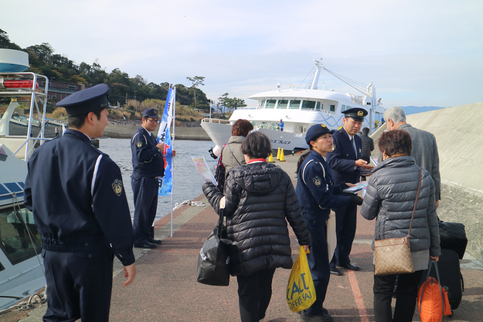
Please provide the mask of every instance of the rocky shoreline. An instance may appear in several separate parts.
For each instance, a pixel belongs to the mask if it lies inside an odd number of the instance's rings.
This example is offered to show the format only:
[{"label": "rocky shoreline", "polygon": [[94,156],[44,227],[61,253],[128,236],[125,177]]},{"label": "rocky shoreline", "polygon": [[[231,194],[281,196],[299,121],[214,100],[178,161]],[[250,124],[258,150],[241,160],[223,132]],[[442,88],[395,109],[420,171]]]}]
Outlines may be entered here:
[{"label": "rocky shoreline", "polygon": [[[111,122],[106,126],[103,137],[116,138],[131,138],[135,131],[140,127],[141,123],[140,121],[129,121],[125,122]],[[200,127],[190,126],[177,126],[175,129],[175,140],[188,140],[209,141],[211,140],[204,130]],[[157,134],[157,129],[153,132]]]}]

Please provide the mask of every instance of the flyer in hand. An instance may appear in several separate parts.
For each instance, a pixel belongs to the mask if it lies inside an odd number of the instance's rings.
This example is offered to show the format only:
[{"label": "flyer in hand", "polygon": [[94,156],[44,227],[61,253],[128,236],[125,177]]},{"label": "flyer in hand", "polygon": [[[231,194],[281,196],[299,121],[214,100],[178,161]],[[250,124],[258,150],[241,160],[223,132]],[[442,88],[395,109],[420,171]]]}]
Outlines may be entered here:
[{"label": "flyer in hand", "polygon": [[350,187],[343,190],[343,192],[352,193],[356,193],[358,191],[366,188],[368,183],[367,181],[362,181],[358,183],[356,183],[354,187]]},{"label": "flyer in hand", "polygon": [[192,158],[192,159],[197,169],[205,182],[211,182],[215,184],[216,185],[217,183],[213,175],[208,166],[204,157],[197,158],[193,157]]}]

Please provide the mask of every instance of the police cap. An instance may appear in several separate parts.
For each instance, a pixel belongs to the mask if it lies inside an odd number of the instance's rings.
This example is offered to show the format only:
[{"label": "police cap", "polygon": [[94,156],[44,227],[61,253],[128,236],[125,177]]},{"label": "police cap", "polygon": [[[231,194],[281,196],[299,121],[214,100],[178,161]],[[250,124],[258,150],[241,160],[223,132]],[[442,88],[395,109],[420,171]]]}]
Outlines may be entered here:
[{"label": "police cap", "polygon": [[76,116],[104,109],[109,107],[108,98],[109,86],[106,84],[99,84],[89,88],[85,89],[74,93],[60,101],[55,105],[65,108],[69,116]]},{"label": "police cap", "polygon": [[364,120],[364,118],[368,113],[365,109],[361,108],[352,108],[341,112],[346,115],[345,116],[345,117],[349,117],[357,121],[363,122]]},{"label": "police cap", "polygon": [[143,118],[147,119],[148,118],[159,118],[158,114],[158,110],[153,108],[149,108],[143,111]]},{"label": "police cap", "polygon": [[330,130],[325,124],[315,124],[317,125],[313,125],[307,130],[305,138],[307,144],[310,145],[310,141],[314,141],[319,137],[327,133],[333,134],[335,132],[334,130]]}]

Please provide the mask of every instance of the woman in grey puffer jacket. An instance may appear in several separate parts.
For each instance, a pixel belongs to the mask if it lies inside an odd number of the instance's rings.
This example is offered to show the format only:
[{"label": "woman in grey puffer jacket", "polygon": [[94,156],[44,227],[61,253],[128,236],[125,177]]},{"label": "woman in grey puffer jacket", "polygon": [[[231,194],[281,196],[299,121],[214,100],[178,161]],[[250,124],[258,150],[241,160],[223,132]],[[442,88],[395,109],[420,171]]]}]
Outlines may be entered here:
[{"label": "woman in grey puffer jacket", "polygon": [[[253,132],[242,142],[242,148],[247,164],[233,169],[227,175],[224,188],[225,202],[225,214],[227,218],[227,238],[235,242],[230,254],[230,266],[231,274],[237,276],[240,314],[242,321],[257,322],[265,317],[265,313],[271,298],[271,283],[276,268],[280,267],[289,269],[293,265],[287,220],[294,231],[300,245],[310,245],[311,238],[301,214],[301,209],[289,175],[276,165],[267,163],[265,159],[272,153],[270,142],[267,136],[260,132]],[[204,183],[203,188],[204,193],[215,210],[219,210],[219,202],[223,195],[213,183]]]},{"label": "woman in grey puffer jacket", "polygon": [[[379,140],[379,148],[382,152],[384,161],[374,169],[369,181],[364,201],[360,211],[362,216],[369,220],[376,218],[376,222],[374,240],[394,238],[407,236],[409,228],[419,183],[420,169],[410,155],[412,147],[411,138],[407,132],[402,130],[394,130],[382,134]],[[438,260],[441,252],[434,191],[434,183],[428,171],[422,168],[422,182],[410,238],[411,253],[415,272],[411,274],[400,274],[398,281],[396,306],[393,318],[391,310],[391,300],[397,275],[374,276],[374,310],[376,322],[403,321],[411,322],[414,313],[419,284],[423,271],[427,269],[430,258]]]}]

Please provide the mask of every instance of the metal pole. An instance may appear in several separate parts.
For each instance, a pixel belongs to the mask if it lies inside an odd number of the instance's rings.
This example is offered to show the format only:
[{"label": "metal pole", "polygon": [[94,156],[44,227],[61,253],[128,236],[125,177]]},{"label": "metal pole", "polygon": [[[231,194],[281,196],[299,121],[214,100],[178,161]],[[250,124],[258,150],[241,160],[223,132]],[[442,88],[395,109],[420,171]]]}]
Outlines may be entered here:
[{"label": "metal pole", "polygon": [[[173,203],[174,183],[174,157],[172,157],[171,170],[172,181],[173,183],[171,195],[171,210],[172,208],[171,215],[171,237],[173,237],[173,228],[174,212]],[[172,99],[173,101],[173,121],[172,119],[173,125],[173,132],[172,147],[172,151],[174,151],[175,135],[175,118],[176,112],[175,114],[176,108],[176,90],[174,86]]]}]

